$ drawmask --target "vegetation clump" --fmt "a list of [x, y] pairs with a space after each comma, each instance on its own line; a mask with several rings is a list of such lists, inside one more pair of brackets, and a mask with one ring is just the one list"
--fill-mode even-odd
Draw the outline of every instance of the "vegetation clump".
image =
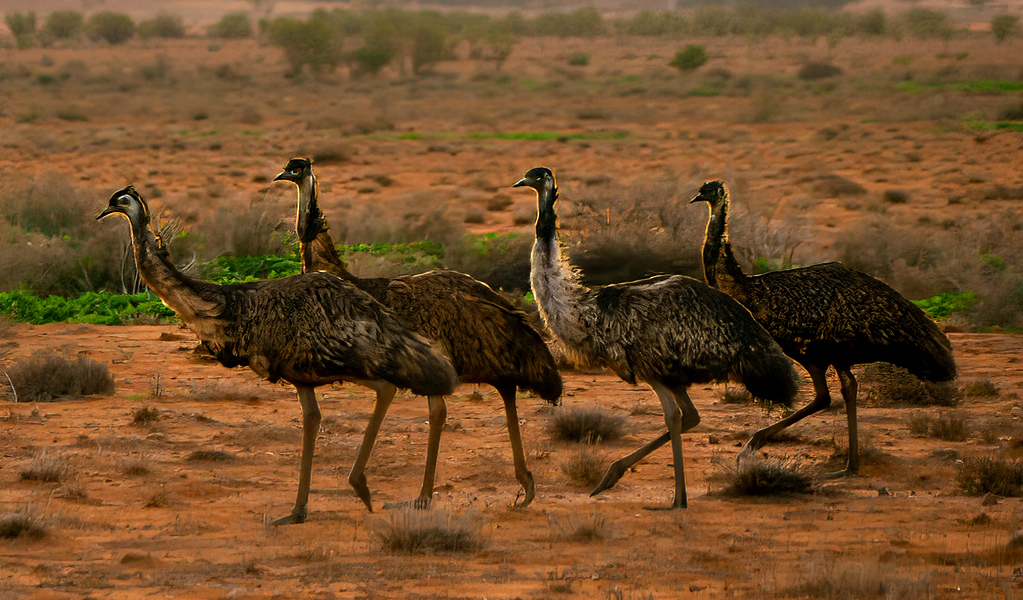
[[945, 406], [950, 407], [958, 405], [961, 396], [954, 382], [933, 383], [921, 380], [904, 368], [886, 363], [872, 363], [863, 367], [862, 373], [858, 380], [867, 387], [866, 401], [871, 405], [903, 407], [912, 406]]
[[219, 21], [210, 28], [209, 33], [211, 37], [227, 39], [246, 39], [252, 37], [252, 27], [251, 20], [248, 14], [244, 12], [234, 12], [223, 15]]
[[563, 473], [576, 485], [587, 487], [593, 487], [601, 481], [604, 471], [604, 458], [593, 450], [592, 446], [588, 445], [577, 450], [561, 463], [560, 467]]
[[19, 538], [38, 539], [44, 537], [47, 533], [47, 528], [41, 520], [27, 511], [23, 511], [11, 512], [0, 515], [0, 539], [12, 539]]
[[1008, 14], [1000, 14], [992, 17], [990, 23], [991, 30], [996, 42], [1000, 44], [1011, 37], [1019, 34], [1020, 28], [1019, 17]]
[[173, 39], [184, 38], [186, 34], [186, 29], [182, 17], [178, 15], [170, 13], [161, 13], [151, 19], [145, 20], [140, 22], [137, 29], [139, 37], [143, 39], [158, 38]]
[[85, 31], [91, 40], [103, 40], [112, 45], [123, 44], [135, 36], [135, 23], [128, 14], [105, 11], [91, 15], [85, 25]]
[[705, 47], [698, 44], [688, 44], [682, 49], [678, 51], [669, 63], [669, 65], [683, 71], [691, 71], [697, 69], [705, 64], [709, 60]]
[[804, 494], [812, 491], [812, 479], [802, 471], [794, 461], [786, 461], [753, 457], [743, 461], [729, 473], [729, 482], [725, 490], [726, 494], [738, 496], [762, 496], [786, 494]]
[[85, 20], [81, 13], [74, 11], [54, 11], [49, 14], [43, 24], [42, 31], [53, 38], [60, 40], [71, 40], [79, 38], [85, 27]]
[[477, 552], [485, 546], [485, 542], [478, 519], [467, 513], [457, 514], [445, 509], [435, 507], [428, 511], [407, 508], [390, 512], [386, 521], [376, 527], [376, 532], [386, 551], [397, 554], [454, 553], [466, 554]]
[[5, 370], [10, 385], [19, 402], [43, 402], [65, 397], [78, 397], [97, 394], [106, 395], [113, 394], [115, 388], [113, 376], [109, 372], [107, 364], [82, 356], [71, 359], [55, 355], [47, 355], [32, 357], [20, 360]]
[[841, 68], [829, 63], [809, 62], [799, 69], [797, 75], [800, 80], [814, 80], [834, 77], [842, 74], [843, 72]]
[[625, 421], [624, 417], [612, 414], [599, 407], [565, 407], [560, 410], [556, 411], [550, 427], [552, 437], [557, 440], [564, 441], [591, 443], [616, 440], [622, 436], [624, 429]]
[[971, 496], [979, 496], [987, 494], [1009, 497], [1018, 497], [1023, 496], [1023, 461], [985, 456], [965, 459], [959, 466], [956, 481], [958, 488], [964, 493]]

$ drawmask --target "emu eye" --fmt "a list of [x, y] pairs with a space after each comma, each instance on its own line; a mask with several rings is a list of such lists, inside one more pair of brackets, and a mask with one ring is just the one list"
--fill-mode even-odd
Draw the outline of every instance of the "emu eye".
[[301, 170], [298, 168], [296, 168], [291, 170], [291, 174], [296, 176], [300, 174]]

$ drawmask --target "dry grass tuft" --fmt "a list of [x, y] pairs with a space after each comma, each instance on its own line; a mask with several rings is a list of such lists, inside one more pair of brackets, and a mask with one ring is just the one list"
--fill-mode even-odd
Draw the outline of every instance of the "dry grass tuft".
[[0, 539], [12, 539], [19, 538], [38, 539], [44, 537], [47, 533], [47, 528], [43, 521], [31, 511], [27, 509], [3, 514], [0, 514]]
[[220, 381], [216, 381], [204, 384], [198, 384], [194, 380], [191, 383], [189, 394], [193, 399], [200, 401], [212, 401], [247, 402], [261, 399], [256, 390], [252, 388], [244, 388], [237, 385], [228, 385]]
[[604, 471], [604, 457], [596, 452], [589, 445], [575, 451], [568, 458], [561, 462], [560, 467], [562, 471], [575, 484], [586, 487], [593, 487], [601, 481]]
[[563, 519], [548, 516], [551, 529], [551, 535], [552, 539], [580, 542], [590, 542], [614, 538], [617, 534], [614, 523], [607, 515], [600, 513], [581, 514], [573, 512]]
[[1017, 460], [1010, 460], [993, 457], [966, 458], [960, 465], [956, 478], [957, 487], [964, 493], [971, 496], [978, 496], [990, 493], [995, 495], [1009, 497], [1018, 497], [1023, 496], [1023, 461]]
[[217, 450], [202, 449], [194, 451], [187, 456], [186, 460], [190, 462], [220, 462], [233, 460], [233, 456], [225, 451]]
[[555, 440], [576, 442], [597, 443], [604, 441], [614, 441], [623, 435], [625, 423], [624, 417], [612, 414], [598, 407], [567, 407], [556, 412], [551, 424], [550, 431], [551, 435]]
[[804, 494], [812, 492], [812, 480], [798, 465], [795, 461], [787, 461], [754, 457], [742, 462], [729, 472], [729, 481], [724, 493], [735, 496], [764, 496], [788, 494]]
[[143, 407], [132, 410], [132, 419], [131, 424], [134, 426], [149, 426], [159, 420], [159, 411], [152, 407]]
[[886, 363], [873, 363], [864, 367], [858, 381], [867, 387], [866, 400], [870, 405], [899, 407], [914, 406], [957, 406], [961, 396], [954, 382], [933, 383], [920, 380], [905, 369]]
[[119, 469], [123, 474], [134, 477], [147, 475], [150, 471], [149, 464], [149, 456], [144, 453], [140, 452], [138, 453], [130, 453], [119, 461]]
[[931, 426], [931, 436], [947, 441], [962, 441], [966, 440], [969, 434], [969, 429], [966, 422], [965, 416], [959, 411], [942, 411], [934, 421]]
[[963, 387], [963, 396], [974, 397], [994, 397], [1000, 394], [998, 387], [988, 379], [982, 379], [970, 382]]
[[29, 464], [18, 473], [21, 480], [45, 482], [52, 483], [65, 481], [72, 473], [71, 467], [65, 458], [58, 454], [54, 455], [47, 453], [45, 450], [36, 454]]
[[736, 405], [746, 405], [755, 403], [756, 399], [752, 395], [745, 387], [739, 386], [727, 386], [720, 400], [723, 404]]
[[49, 401], [63, 397], [77, 397], [96, 394], [110, 395], [114, 392], [114, 379], [110, 374], [106, 363], [102, 363], [86, 357], [77, 357], [73, 361], [61, 356], [37, 356], [20, 360], [7, 370], [7, 374], [20, 402], [30, 402]]
[[143, 504], [143, 508], [156, 508], [165, 507], [168, 502], [168, 498], [165, 487], [155, 492], [148, 497]]
[[386, 551], [398, 554], [433, 553], [473, 553], [482, 549], [485, 545], [480, 522], [474, 515], [454, 513], [448, 510], [435, 507], [427, 511], [406, 508], [390, 513], [386, 521], [377, 526], [376, 533], [380, 538]]

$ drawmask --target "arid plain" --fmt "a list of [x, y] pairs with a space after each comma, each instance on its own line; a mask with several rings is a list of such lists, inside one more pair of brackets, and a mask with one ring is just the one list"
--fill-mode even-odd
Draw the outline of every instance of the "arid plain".
[[[558, 172], [569, 249], [594, 253], [605, 247], [574, 242], [598, 235], [660, 240], [673, 222], [680, 255], [698, 253], [707, 209], [686, 204], [703, 181], [720, 177], [732, 185], [734, 242], [750, 254], [800, 264], [854, 257], [865, 267], [885, 263], [884, 278], [914, 299], [946, 291], [970, 291], [980, 271], [969, 266], [981, 250], [1018, 267], [1023, 138], [1017, 131], [989, 127], [1006, 108], [1022, 104], [1019, 92], [971, 91], [961, 81], [1020, 80], [1019, 39], [997, 46], [988, 35], [943, 41], [841, 39], [833, 48], [824, 40], [715, 38], [703, 40], [711, 59], [702, 69], [685, 75], [666, 65], [679, 43], [648, 38], [522, 39], [503, 67], [461, 56], [415, 78], [392, 67], [375, 77], [353, 77], [346, 70], [289, 80], [280, 50], [251, 41], [132, 41], [128, 46], [2, 50], [5, 78], [0, 93], [0, 170], [6, 180], [59, 176], [94, 194], [97, 214], [113, 190], [133, 182], [157, 211], [199, 231], [218, 214], [255, 206], [286, 225], [294, 212], [294, 186], [269, 183], [291, 156], [314, 155], [325, 214], [344, 242], [366, 242], [386, 231], [420, 232], [448, 244], [465, 234], [516, 233], [530, 240], [535, 197], [509, 187], [531, 166], [548, 165]], [[1023, 598], [1023, 550], [1008, 543], [1023, 522], [1020, 499], [967, 497], [955, 485], [959, 461], [974, 456], [1014, 456], [1019, 453], [1023, 342], [1011, 332], [955, 321], [948, 323], [963, 386], [993, 383], [995, 396], [964, 396], [956, 410], [968, 428], [964, 442], [911, 434], [910, 421], [947, 410], [864, 405], [859, 415], [867, 448], [861, 477], [816, 483], [812, 494], [750, 498], [722, 495], [741, 442], [781, 413], [722, 401], [722, 385], [691, 390], [704, 421], [684, 438], [691, 504], [687, 511], [651, 512], [641, 508], [670, 498], [669, 451], [657, 452], [597, 499], [571, 482], [560, 467], [579, 447], [550, 439], [548, 426], [557, 409], [525, 395], [518, 402], [528, 459], [537, 482], [537, 499], [524, 511], [510, 508], [517, 492], [499, 397], [490, 388], [462, 386], [450, 400], [433, 509], [473, 524], [484, 547], [471, 553], [403, 555], [386, 552], [379, 535], [402, 516], [382, 503], [412, 498], [420, 481], [427, 432], [425, 399], [400, 395], [389, 413], [367, 472], [377, 512], [367, 513], [344, 479], [372, 407], [371, 392], [352, 386], [320, 389], [325, 420], [318, 443], [308, 523], [275, 529], [263, 523], [289, 511], [297, 481], [301, 412], [291, 387], [267, 384], [247, 370], [228, 370], [194, 354], [195, 337], [175, 326], [12, 325], [4, 330], [11, 361], [43, 350], [108, 362], [117, 384], [115, 395], [41, 404], [9, 404], [0, 409], [0, 509], [29, 512], [49, 525], [45, 538], [0, 542], [0, 596], [22, 598], [294, 598], [727, 598]], [[598, 406], [626, 419], [626, 436], [594, 448], [609, 462], [659, 434], [665, 425], [653, 393], [605, 373], [565, 371], [565, 407]], [[806, 420], [764, 451], [818, 474], [835, 469], [846, 440], [835, 380], [835, 410]], [[61, 458], [75, 474], [76, 495], [56, 484], [20, 480], [19, 472], [44, 452]], [[806, 81], [795, 75], [807, 62], [829, 62], [844, 70], [840, 77]], [[631, 221], [650, 192], [676, 220]], [[908, 256], [934, 242], [946, 246], [933, 269]], [[154, 407], [160, 418], [148, 425], [133, 424], [133, 410]], [[222, 450], [215, 462], [188, 459], [197, 450]], [[570, 66], [568, 56], [588, 52], [589, 65]], [[94, 225], [126, 230], [123, 222]]]

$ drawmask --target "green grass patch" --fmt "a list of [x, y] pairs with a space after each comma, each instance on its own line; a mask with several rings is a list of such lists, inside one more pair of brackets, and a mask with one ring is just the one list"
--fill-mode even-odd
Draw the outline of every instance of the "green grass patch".
[[143, 293], [132, 295], [113, 294], [106, 292], [87, 292], [75, 298], [67, 298], [56, 296], [40, 298], [29, 292], [21, 291], [13, 291], [0, 294], [0, 314], [7, 316], [16, 321], [37, 324], [60, 322], [68, 322], [113, 325], [122, 325], [145, 317], [167, 319], [175, 317], [173, 311], [166, 307], [159, 298], [154, 295]]
[[969, 309], [977, 300], [976, 294], [969, 292], [961, 293], [944, 293], [929, 298], [912, 301], [919, 307], [930, 317], [937, 320], [947, 319], [949, 315], [955, 312], [963, 312]]
[[901, 81], [896, 83], [896, 89], [904, 93], [917, 94], [927, 91], [960, 91], [968, 93], [990, 94], [1007, 93], [1023, 91], [1023, 81], [982, 79], [982, 80], [940, 83], [936, 82], [923, 84], [911, 81]]

